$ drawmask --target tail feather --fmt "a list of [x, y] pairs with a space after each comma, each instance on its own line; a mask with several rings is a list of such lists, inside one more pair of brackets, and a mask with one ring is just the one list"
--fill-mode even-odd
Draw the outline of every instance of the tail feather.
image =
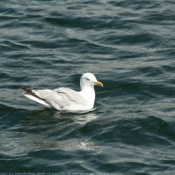
[[25, 96], [34, 101], [41, 104], [47, 108], [51, 108], [51, 107], [48, 102], [44, 99], [35, 94], [32, 90], [33, 89], [22, 87], [24, 86], [18, 86], [26, 92], [24, 95]]
[[24, 90], [27, 94], [31, 95], [41, 100], [46, 101], [46, 100], [36, 95], [32, 90], [33, 89], [22, 87], [24, 86], [19, 86], [20, 88]]

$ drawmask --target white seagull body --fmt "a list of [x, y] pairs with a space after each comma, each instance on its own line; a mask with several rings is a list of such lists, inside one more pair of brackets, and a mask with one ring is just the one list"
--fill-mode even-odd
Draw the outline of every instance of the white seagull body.
[[78, 92], [73, 90], [69, 88], [59, 88], [52, 90], [47, 89], [45, 90], [34, 90], [27, 88], [21, 87], [25, 92], [25, 96], [39, 103], [47, 108], [54, 108], [61, 111], [74, 111], [72, 112], [79, 111], [87, 111], [92, 109], [94, 105], [95, 100], [95, 96], [94, 85], [97, 85], [103, 87], [103, 85], [101, 82], [97, 81], [96, 77], [91, 73], [86, 73], [81, 76], [80, 83], [81, 91]]

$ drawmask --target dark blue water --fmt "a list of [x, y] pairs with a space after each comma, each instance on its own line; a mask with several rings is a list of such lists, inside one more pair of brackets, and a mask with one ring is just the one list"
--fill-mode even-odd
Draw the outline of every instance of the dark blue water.
[[[175, 169], [175, 0], [156, 0], [150, 1], [132, 0], [99, 0], [95, 1], [87, 0], [80, 1], [62, 0], [58, 1], [26, 0], [0, 0], [0, 7], [0, 140], [0, 171], [6, 175], [15, 175], [15, 173], [23, 173], [17, 175], [32, 175], [27, 173], [47, 173], [45, 175], [52, 175], [56, 173], [68, 175], [74, 174], [81, 175], [89, 174], [144, 175], [175, 175]], [[24, 97], [21, 90], [16, 86], [23, 85], [35, 89], [53, 89], [59, 87], [69, 87], [79, 91], [79, 81], [81, 73], [90, 72], [95, 74], [98, 80], [103, 82], [104, 88], [96, 87], [96, 97], [95, 110], [85, 114], [62, 114], [54, 110], [48, 110]]]

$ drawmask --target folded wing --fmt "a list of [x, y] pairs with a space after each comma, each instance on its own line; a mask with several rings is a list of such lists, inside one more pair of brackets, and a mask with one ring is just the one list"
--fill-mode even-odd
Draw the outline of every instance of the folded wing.
[[71, 89], [67, 88], [58, 88], [54, 90], [48, 90], [50, 89], [42, 90], [32, 90], [28, 88], [21, 87], [22, 89], [26, 91], [25, 96], [43, 105], [46, 107], [53, 107], [59, 110], [63, 110], [69, 108], [69, 106], [78, 105], [86, 105], [88, 102], [77, 92]]

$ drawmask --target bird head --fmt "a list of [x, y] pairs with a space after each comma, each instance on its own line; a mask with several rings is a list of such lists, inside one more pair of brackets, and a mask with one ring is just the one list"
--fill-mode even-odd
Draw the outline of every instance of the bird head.
[[103, 84], [99, 81], [97, 80], [95, 76], [91, 73], [86, 73], [82, 75], [80, 80], [80, 84], [81, 88], [86, 87], [94, 87], [94, 85], [97, 85], [103, 87]]

